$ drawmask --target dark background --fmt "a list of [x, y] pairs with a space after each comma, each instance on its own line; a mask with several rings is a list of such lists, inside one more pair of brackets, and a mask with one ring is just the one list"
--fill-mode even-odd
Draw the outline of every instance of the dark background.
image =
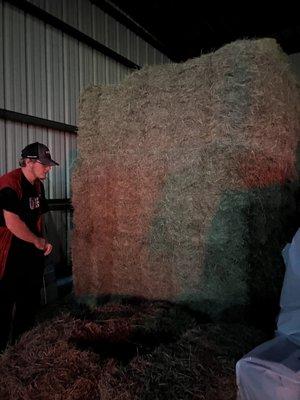
[[269, 37], [275, 38], [287, 54], [300, 52], [300, 14], [296, 9], [296, 5], [291, 5], [286, 2], [279, 2], [278, 6], [274, 2], [263, 8], [266, 3], [255, 4], [241, 1], [238, 5], [230, 7], [226, 1], [219, 5], [215, 2], [210, 3], [190, 0], [178, 2], [171, 0], [111, 0], [111, 2], [133, 19], [147, 31], [157, 43], [162, 51], [174, 61], [182, 61], [217, 49], [226, 43], [239, 39]]

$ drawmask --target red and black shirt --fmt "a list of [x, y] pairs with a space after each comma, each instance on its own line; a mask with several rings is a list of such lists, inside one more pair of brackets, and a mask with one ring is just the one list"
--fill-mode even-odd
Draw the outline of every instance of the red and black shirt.
[[[22, 240], [11, 234], [6, 227], [3, 212], [3, 210], [12, 212], [18, 216], [35, 235], [40, 236], [38, 221], [41, 215], [49, 210], [46, 202], [43, 183], [39, 180], [32, 184], [26, 179], [21, 169], [17, 169], [1, 177], [0, 178], [0, 279], [3, 274], [7, 258], [9, 253], [11, 259], [13, 253], [17, 258], [34, 256], [36, 249], [34, 245], [28, 242]], [[2, 268], [1, 265], [1, 258], [2, 260]]]

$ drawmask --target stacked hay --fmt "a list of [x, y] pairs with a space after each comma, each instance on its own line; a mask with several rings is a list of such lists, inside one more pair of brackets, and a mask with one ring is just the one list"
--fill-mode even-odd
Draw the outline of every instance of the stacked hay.
[[214, 53], [180, 64], [172, 64], [144, 69], [133, 74], [119, 87], [95, 87], [86, 91], [81, 98], [78, 145], [79, 153], [77, 168], [73, 178], [73, 202], [75, 209], [75, 226], [73, 242], [73, 260], [76, 291], [78, 295], [95, 295], [116, 294], [185, 302], [193, 304], [215, 317], [222, 317], [254, 302], [273, 301], [280, 287], [280, 251], [288, 236], [287, 226], [294, 211], [292, 182], [295, 178], [296, 149], [299, 135], [299, 102], [298, 89], [289, 68], [287, 59], [274, 40], [241, 41], [228, 45]]

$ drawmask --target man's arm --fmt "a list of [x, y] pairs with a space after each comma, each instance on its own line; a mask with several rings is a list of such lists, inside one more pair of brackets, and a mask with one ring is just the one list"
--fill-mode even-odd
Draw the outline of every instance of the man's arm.
[[46, 239], [37, 236], [33, 234], [23, 221], [17, 215], [12, 212], [5, 210], [3, 210], [4, 217], [6, 226], [14, 235], [20, 239], [33, 244], [37, 249], [44, 251], [44, 255], [47, 256], [52, 250], [52, 245], [46, 241]]
[[43, 236], [44, 232], [44, 220], [43, 215], [40, 215], [38, 218], [37, 223], [37, 227], [39, 234]]

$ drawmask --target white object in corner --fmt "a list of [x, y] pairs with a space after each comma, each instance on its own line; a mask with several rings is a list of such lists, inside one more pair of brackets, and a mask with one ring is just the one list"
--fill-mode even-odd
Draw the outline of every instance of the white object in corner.
[[300, 347], [291, 341], [285, 336], [279, 336], [269, 341], [264, 343], [256, 348], [239, 360], [236, 366], [236, 372], [238, 391], [238, 400], [300, 400]]
[[238, 391], [238, 400], [300, 400], [300, 229], [298, 229], [291, 243], [286, 245], [282, 252], [285, 263], [286, 269], [280, 300], [281, 311], [278, 318], [277, 327], [277, 337], [257, 347], [238, 361], [236, 368], [236, 372]]

